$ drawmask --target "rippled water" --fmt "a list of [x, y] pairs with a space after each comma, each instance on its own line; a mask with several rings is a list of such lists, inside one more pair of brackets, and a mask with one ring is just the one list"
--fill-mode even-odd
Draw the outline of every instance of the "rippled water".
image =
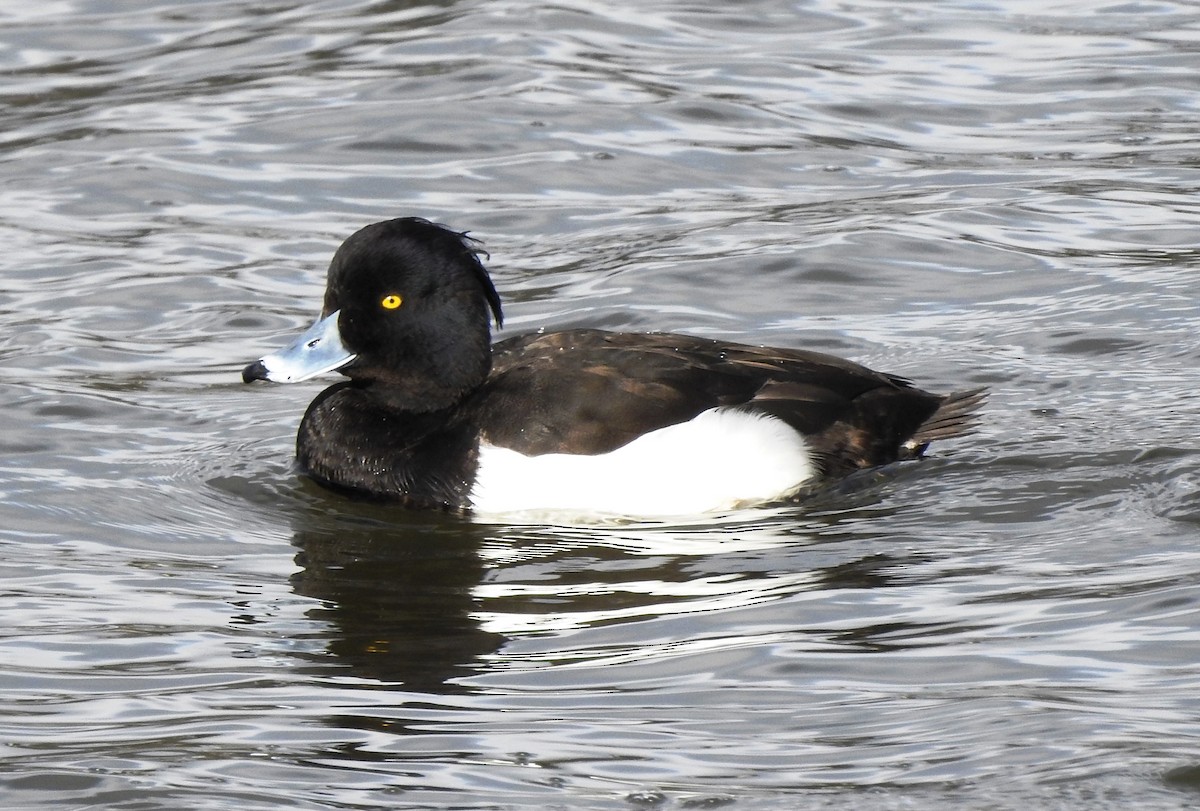
[[[1173, 808], [1196, 803], [1200, 786], [1200, 457], [1196, 445], [1197, 225], [1200, 178], [1197, 7], [1185, 2], [750, 2], [709, 8], [685, 2], [94, 2], [51, 1], [0, 8], [1, 377], [6, 395], [0, 473], [4, 598], [0, 605], [0, 796], [6, 809], [714, 808]], [[833, 351], [942, 389], [984, 383], [994, 390], [981, 434], [943, 446], [926, 462], [866, 474], [795, 508], [741, 512], [710, 523], [580, 528], [489, 525], [348, 503], [298, 480], [289, 466], [294, 425], [321, 384], [243, 388], [238, 369], [313, 318], [331, 250], [358, 225], [406, 213], [442, 220], [485, 239], [513, 331], [569, 324], [680, 331]]]

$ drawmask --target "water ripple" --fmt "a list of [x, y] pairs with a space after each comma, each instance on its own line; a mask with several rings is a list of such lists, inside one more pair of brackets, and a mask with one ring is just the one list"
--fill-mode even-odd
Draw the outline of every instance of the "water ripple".
[[[11, 805], [275, 809], [563, 807], [1176, 808], [1195, 793], [1197, 503], [1195, 233], [1194, 9], [1183, 3], [828, 4], [549, 3], [158, 3], [132, 10], [90, 0], [51, 2], [0, 11], [6, 128], [0, 135], [0, 235], [6, 245], [0, 371], [8, 393], [0, 481], [5, 583], [1, 670], [6, 801]], [[942, 389], [987, 383], [994, 390], [982, 431], [921, 463], [870, 472], [789, 508], [735, 513], [701, 525], [498, 526], [349, 503], [297, 479], [290, 463], [295, 422], [320, 386], [244, 388], [236, 372], [314, 316], [332, 248], [362, 223], [409, 212], [443, 220], [485, 239], [512, 329], [577, 324], [682, 331], [833, 351]]]

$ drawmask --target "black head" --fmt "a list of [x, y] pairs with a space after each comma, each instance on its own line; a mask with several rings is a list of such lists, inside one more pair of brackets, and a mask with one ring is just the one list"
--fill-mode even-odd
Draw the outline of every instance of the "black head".
[[490, 368], [490, 322], [494, 318], [498, 327], [502, 320], [500, 299], [478, 255], [477, 243], [465, 235], [422, 219], [402, 218], [368, 225], [349, 237], [337, 250], [330, 265], [323, 311], [327, 315], [338, 310], [338, 327], [343, 344], [358, 357], [340, 371], [358, 382], [383, 384], [393, 399], [412, 400], [406, 407], [430, 410], [444, 407], [484, 381]]

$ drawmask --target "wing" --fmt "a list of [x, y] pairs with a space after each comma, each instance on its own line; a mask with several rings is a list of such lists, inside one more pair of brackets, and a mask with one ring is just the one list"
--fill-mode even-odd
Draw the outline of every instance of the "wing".
[[819, 456], [851, 454], [865, 459], [880, 456], [870, 447], [881, 442], [851, 435], [855, 426], [902, 402], [910, 414], [893, 419], [883, 443], [895, 450], [936, 410], [941, 398], [912, 388], [908, 382], [833, 356], [801, 350], [765, 348], [680, 335], [613, 333], [596, 330], [577, 330], [527, 335], [500, 342], [494, 347], [492, 376], [471, 407], [485, 440], [529, 455], [555, 452], [592, 454], [610, 451], [646, 432], [687, 420], [715, 406], [736, 407], [774, 415], [807, 436]]

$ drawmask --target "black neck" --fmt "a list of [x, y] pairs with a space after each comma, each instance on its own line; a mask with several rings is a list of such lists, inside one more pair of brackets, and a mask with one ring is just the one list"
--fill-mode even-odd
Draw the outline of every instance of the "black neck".
[[477, 437], [473, 426], [456, 418], [456, 408], [415, 412], [396, 407], [371, 386], [364, 387], [348, 382], [328, 388], [315, 399], [304, 416], [297, 437], [297, 459], [304, 472], [323, 485], [356, 496], [401, 503], [414, 508], [460, 511], [469, 508], [469, 495], [477, 461]]

